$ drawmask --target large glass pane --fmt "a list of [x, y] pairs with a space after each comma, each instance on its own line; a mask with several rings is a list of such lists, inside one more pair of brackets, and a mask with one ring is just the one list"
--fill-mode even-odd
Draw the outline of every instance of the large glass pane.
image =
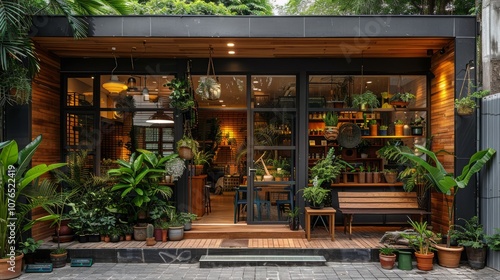
[[252, 108], [296, 108], [296, 76], [252, 76]]
[[89, 150], [94, 150], [96, 141], [99, 139], [98, 131], [94, 130], [94, 119], [93, 115], [87, 114], [71, 114], [67, 113], [66, 116], [66, 149]]
[[[220, 85], [221, 91], [219, 99], [213, 99], [211, 100], [202, 98], [199, 94], [195, 94], [195, 98], [198, 104], [199, 108], [246, 108], [246, 98], [247, 88], [246, 83], [247, 79], [246, 76], [230, 75], [224, 75], [220, 76], [217, 76], [217, 80]], [[200, 83], [206, 76], [204, 75], [192, 75], [193, 83], [193, 87], [196, 93], [198, 91]]]
[[89, 77], [90, 78], [68, 78], [67, 97], [66, 106], [92, 106], [93, 98], [93, 78]]

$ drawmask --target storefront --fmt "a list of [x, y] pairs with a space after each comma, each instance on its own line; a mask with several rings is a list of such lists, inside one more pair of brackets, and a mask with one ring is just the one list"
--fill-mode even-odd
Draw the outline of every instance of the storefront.
[[[324, 141], [324, 129], [319, 120], [328, 112], [337, 112], [341, 123], [363, 123], [363, 113], [352, 107], [352, 96], [369, 90], [375, 93], [383, 106], [392, 93], [409, 91], [418, 97], [404, 110], [388, 107], [368, 112], [368, 119], [376, 119], [379, 125], [388, 125], [390, 134], [394, 129], [392, 123], [401, 118], [408, 126], [418, 119], [425, 120], [421, 135], [407, 134], [407, 142], [412, 143], [433, 136], [433, 150], [445, 149], [456, 153], [457, 159], [449, 162], [448, 168], [462, 169], [461, 154], [466, 155], [475, 149], [476, 136], [457, 128], [476, 129], [475, 118], [462, 119], [454, 115], [453, 102], [463, 81], [465, 65], [475, 58], [476, 22], [474, 17], [229, 17], [100, 17], [90, 18], [91, 26], [90, 37], [80, 40], [72, 39], [63, 18], [54, 17], [37, 21], [33, 39], [41, 56], [42, 69], [34, 84], [33, 105], [25, 111], [25, 138], [42, 133], [45, 137], [45, 153], [36, 160], [42, 162], [58, 162], [75, 149], [90, 148], [96, 172], [102, 171], [107, 159], [127, 158], [133, 146], [165, 154], [174, 152], [174, 142], [182, 137], [185, 118], [168, 107], [169, 90], [167, 85], [174, 77], [184, 77], [189, 74], [196, 89], [200, 77], [206, 75], [209, 55], [213, 56], [214, 68], [222, 88], [220, 100], [202, 100], [198, 97], [197, 124], [192, 133], [204, 146], [214, 145], [210, 131], [216, 118], [219, 122], [222, 138], [216, 150], [215, 164], [224, 168], [224, 175], [240, 174], [238, 183], [263, 190], [262, 199], [270, 201], [270, 216], [260, 215], [250, 208], [246, 219], [248, 223], [279, 223], [277, 200], [287, 200], [279, 195], [289, 193], [294, 194], [308, 184], [308, 169], [315, 160], [324, 157], [328, 146], [337, 146], [337, 140]], [[270, 156], [292, 176], [286, 181], [268, 183], [242, 179], [249, 171], [263, 154]], [[367, 138], [370, 147], [367, 159], [362, 157], [358, 145], [345, 149], [343, 157], [371, 168], [383, 169], [385, 164], [374, 156], [374, 150], [388, 140], [380, 137]], [[185, 210], [193, 209], [188, 176], [184, 176], [174, 185], [175, 199], [179, 207]], [[167, 114], [175, 121], [173, 125], [151, 125], [146, 122], [156, 112]], [[102, 86], [114, 77], [128, 86], [121, 93], [111, 92]], [[432, 202], [433, 215], [443, 215], [440, 202]], [[299, 194], [292, 202], [302, 208], [304, 203]], [[19, 124], [16, 128], [7, 126], [7, 134], [19, 129]], [[249, 199], [255, 199], [253, 192], [249, 192]]]

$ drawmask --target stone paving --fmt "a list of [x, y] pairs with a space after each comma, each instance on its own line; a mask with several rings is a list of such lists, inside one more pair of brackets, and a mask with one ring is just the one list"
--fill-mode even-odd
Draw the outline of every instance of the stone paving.
[[415, 264], [413, 270], [407, 271], [396, 268], [389, 270], [382, 269], [378, 262], [359, 263], [328, 262], [326, 266], [290, 266], [278, 267], [274, 266], [205, 268], [199, 268], [199, 263], [177, 264], [97, 263], [90, 267], [66, 267], [54, 269], [53, 273], [23, 273], [19, 279], [45, 279], [49, 280], [66, 279], [121, 279], [125, 280], [140, 279], [205, 279], [209, 280], [224, 279], [292, 280], [305, 279], [309, 280], [318, 279], [454, 279], [479, 279], [483, 280], [500, 279], [500, 272], [490, 268], [486, 268], [479, 270], [473, 270], [465, 265], [455, 269], [445, 268], [435, 264], [432, 271], [426, 272], [416, 269]]

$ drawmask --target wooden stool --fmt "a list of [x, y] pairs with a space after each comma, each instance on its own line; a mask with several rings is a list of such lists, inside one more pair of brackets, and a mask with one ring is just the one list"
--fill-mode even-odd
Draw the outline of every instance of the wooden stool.
[[313, 209], [309, 207], [305, 207], [305, 222], [306, 236], [308, 241], [312, 240], [311, 239], [311, 233], [310, 235], [311, 227], [311, 216], [328, 216], [329, 218], [329, 232], [331, 235], [331, 239], [333, 242], [335, 231], [334, 233], [335, 223], [335, 216], [336, 210], [332, 207], [327, 207], [320, 209]]

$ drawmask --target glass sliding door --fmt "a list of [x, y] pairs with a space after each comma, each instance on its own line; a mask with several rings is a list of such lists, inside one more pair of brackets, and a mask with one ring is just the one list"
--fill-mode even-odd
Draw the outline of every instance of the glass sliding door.
[[248, 199], [248, 210], [249, 216], [247, 220], [250, 223], [275, 223], [286, 222], [287, 218], [286, 214], [295, 204], [295, 194], [296, 132], [297, 127], [296, 96], [295, 88], [296, 76], [251, 76], [252, 87], [251, 102], [249, 106], [249, 126], [250, 130], [249, 137], [248, 164], [250, 168], [247, 193]]

